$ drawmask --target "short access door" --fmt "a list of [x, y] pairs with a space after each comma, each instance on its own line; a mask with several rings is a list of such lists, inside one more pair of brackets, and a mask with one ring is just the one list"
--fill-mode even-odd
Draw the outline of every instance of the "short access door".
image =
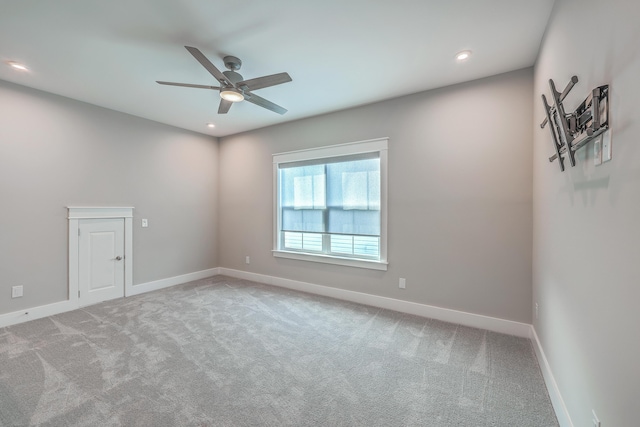
[[124, 218], [103, 218], [99, 219], [79, 219], [79, 235], [78, 239], [79, 271], [79, 305], [84, 306], [124, 296], [125, 270], [125, 242], [124, 238], [125, 222]]

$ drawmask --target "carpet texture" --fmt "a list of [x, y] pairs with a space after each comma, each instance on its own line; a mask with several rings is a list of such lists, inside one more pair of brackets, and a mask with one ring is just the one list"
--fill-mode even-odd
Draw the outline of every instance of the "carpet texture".
[[222, 276], [217, 276], [142, 295], [110, 301], [75, 311], [0, 329], [0, 426], [457, 426], [545, 427], [558, 425], [530, 342], [525, 339], [297, 292]]

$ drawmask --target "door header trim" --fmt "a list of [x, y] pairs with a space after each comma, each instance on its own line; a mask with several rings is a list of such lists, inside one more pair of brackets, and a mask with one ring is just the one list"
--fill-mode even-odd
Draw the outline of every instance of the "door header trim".
[[68, 219], [84, 219], [107, 218], [133, 218], [133, 211], [134, 207], [70, 207], [67, 207], [68, 211]]

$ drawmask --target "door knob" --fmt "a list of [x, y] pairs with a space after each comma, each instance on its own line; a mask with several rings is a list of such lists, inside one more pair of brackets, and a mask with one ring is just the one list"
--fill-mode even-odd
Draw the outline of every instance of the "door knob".
[[114, 259], [117, 261], [123, 260], [122, 259], [122, 257], [120, 256], [118, 256]]

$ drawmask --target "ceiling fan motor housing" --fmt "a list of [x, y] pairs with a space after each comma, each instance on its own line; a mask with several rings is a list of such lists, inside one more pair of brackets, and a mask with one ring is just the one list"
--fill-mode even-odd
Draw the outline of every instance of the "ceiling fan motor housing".
[[244, 80], [242, 76], [238, 73], [234, 71], [224, 71], [223, 73], [227, 78], [227, 79], [235, 85], [240, 82]]

